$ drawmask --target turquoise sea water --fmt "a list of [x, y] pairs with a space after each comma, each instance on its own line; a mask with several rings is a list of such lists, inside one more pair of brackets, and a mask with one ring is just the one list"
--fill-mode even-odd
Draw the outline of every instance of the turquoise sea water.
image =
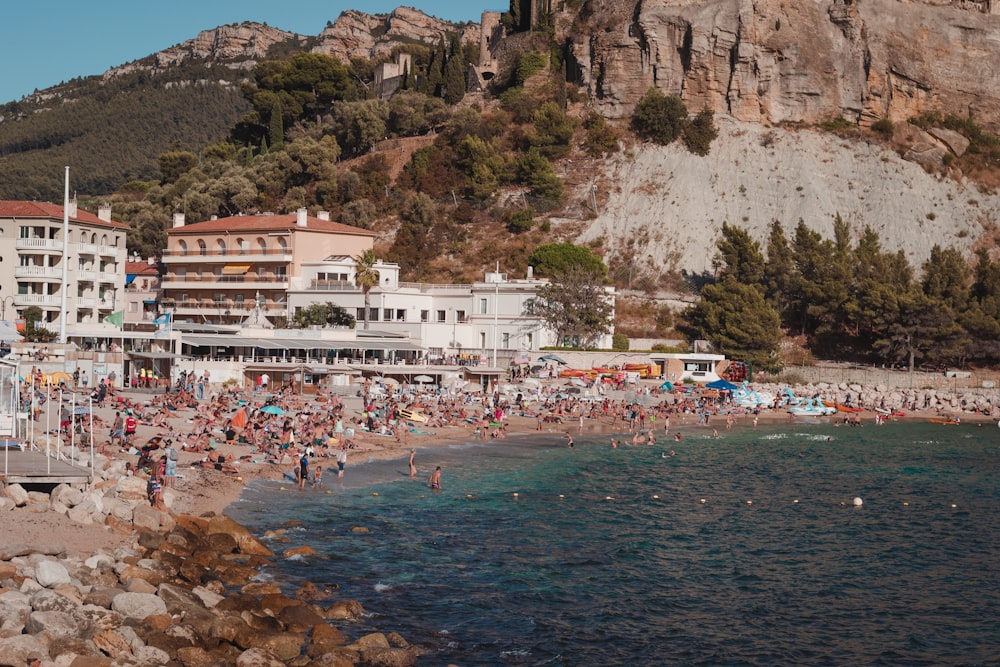
[[[418, 450], [418, 481], [409, 481], [405, 462], [350, 463], [342, 483], [327, 471], [327, 494], [266, 482], [252, 485], [229, 513], [259, 533], [298, 520], [289, 544], [273, 544], [276, 551], [306, 543], [320, 552], [315, 557], [278, 560], [268, 572], [290, 593], [304, 581], [340, 587], [339, 596], [358, 599], [374, 617], [342, 628], [352, 636], [389, 629], [428, 649], [420, 665], [887, 665], [1000, 664], [1000, 476], [1000, 428], [903, 424], [854, 428], [812, 425], [777, 431], [764, 429], [723, 432], [718, 440], [692, 429], [681, 443], [611, 449], [608, 436], [578, 436], [571, 450], [557, 434], [482, 445]], [[429, 492], [425, 480], [435, 464], [443, 467], [443, 491]]]

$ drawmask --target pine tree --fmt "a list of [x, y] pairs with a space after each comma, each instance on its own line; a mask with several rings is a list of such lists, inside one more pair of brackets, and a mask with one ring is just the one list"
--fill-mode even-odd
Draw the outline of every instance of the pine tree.
[[466, 81], [465, 74], [466, 66], [462, 59], [463, 51], [458, 35], [452, 35], [449, 56], [445, 64], [443, 86], [444, 90], [443, 97], [448, 104], [456, 104], [464, 98], [466, 90]]
[[270, 145], [273, 150], [278, 151], [283, 149], [284, 143], [284, 131], [281, 102], [276, 98], [270, 110], [269, 131]]

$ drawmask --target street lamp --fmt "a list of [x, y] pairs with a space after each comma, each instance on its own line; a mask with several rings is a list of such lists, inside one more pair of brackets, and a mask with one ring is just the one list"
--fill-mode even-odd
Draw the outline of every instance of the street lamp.
[[9, 295], [4, 297], [0, 303], [0, 320], [6, 321], [6, 306], [9, 298], [12, 307], [15, 297], [14, 295]]

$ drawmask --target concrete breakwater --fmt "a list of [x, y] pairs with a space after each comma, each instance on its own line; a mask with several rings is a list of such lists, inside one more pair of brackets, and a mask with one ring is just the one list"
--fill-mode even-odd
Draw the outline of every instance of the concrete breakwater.
[[[395, 633], [371, 633], [352, 640], [340, 629], [366, 613], [358, 601], [337, 599], [335, 592], [306, 583], [290, 596], [276, 585], [257, 576], [275, 554], [241, 525], [222, 515], [203, 517], [168, 515], [160, 530], [138, 530], [130, 545], [84, 557], [67, 557], [64, 546], [0, 546], [0, 665], [23, 666], [36, 657], [43, 665], [69, 665], [75, 667], [136, 667], [150, 665], [277, 667], [287, 665], [402, 667], [416, 664], [420, 650]], [[308, 555], [309, 547], [299, 547], [294, 554]]]

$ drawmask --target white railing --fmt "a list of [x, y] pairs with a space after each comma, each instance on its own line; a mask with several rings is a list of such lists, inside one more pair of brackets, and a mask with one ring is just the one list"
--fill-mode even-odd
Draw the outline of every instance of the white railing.
[[45, 250], [62, 251], [62, 241], [53, 239], [27, 238], [25, 239], [17, 239], [15, 243], [15, 248], [19, 250]]
[[117, 256], [117, 247], [102, 245], [98, 245], [98, 253], [103, 255]]
[[119, 275], [115, 273], [105, 272], [101, 272], [99, 276], [99, 281], [106, 283], [115, 283]]
[[77, 308], [92, 308], [96, 307], [98, 299], [90, 297], [77, 297], [76, 302]]
[[89, 270], [80, 270], [76, 272], [77, 280], [80, 281], [94, 282], [97, 278], [97, 272]]
[[52, 295], [36, 294], [17, 294], [14, 299], [15, 306], [45, 306], [56, 307], [60, 306], [60, 297]]
[[56, 267], [38, 266], [17, 266], [14, 271], [15, 278], [45, 278], [61, 280], [61, 269]]
[[75, 249], [78, 254], [84, 254], [93, 255], [97, 253], [97, 244], [81, 243], [76, 243], [78, 244], [73, 244]]

